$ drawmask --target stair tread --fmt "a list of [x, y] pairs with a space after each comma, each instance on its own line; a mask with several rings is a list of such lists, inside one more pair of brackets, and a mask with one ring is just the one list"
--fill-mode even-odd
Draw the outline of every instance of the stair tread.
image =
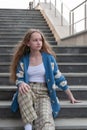
[[[71, 101], [62, 101], [64, 100], [60, 101], [61, 108], [87, 108], [87, 100], [82, 100], [78, 103], [73, 104], [71, 103], [69, 102]], [[3, 108], [10, 107], [11, 103], [11, 101], [5, 101], [7, 100], [3, 101], [0, 101], [0, 107]]]
[[[80, 65], [78, 66], [83, 65], [87, 65], [87, 63], [82, 63], [84, 62], [80, 63], [72, 62], [74, 63], [67, 62], [63, 63], [61, 62], [56, 63], [59, 65], [78, 65], [76, 66]], [[0, 65], [10, 65], [12, 63], [8, 62], [0, 62]]]
[[0, 119], [0, 127], [8, 127], [6, 128], [11, 127], [18, 127], [23, 126], [23, 124], [21, 120], [19, 119]]
[[[65, 54], [67, 53], [56, 53], [56, 56], [87, 56], [87, 53], [75, 54], [69, 53]], [[0, 53], [0, 55], [1, 55], [3, 56], [8, 54], [4, 53]], [[9, 53], [9, 55], [14, 55], [11, 53]]]
[[[87, 118], [62, 118], [64, 119], [60, 118], [56, 118], [58, 119], [55, 119], [55, 124], [56, 128], [61, 129], [68, 129], [72, 127], [74, 129], [75, 128], [79, 128], [77, 129], [82, 128], [87, 128]], [[0, 128], [4, 127], [2, 128], [7, 127], [7, 128], [10, 127], [8, 128], [13, 127], [23, 127], [23, 123], [22, 123], [21, 119], [0, 119]]]
[[[78, 72], [80, 73], [72, 72], [74, 73], [67, 72], [69, 73], [62, 73], [63, 75], [75, 77], [76, 76], [80, 76], [78, 77], [83, 76], [83, 77], [87, 76], [87, 71], [86, 73]], [[0, 76], [5, 77], [6, 76], [10, 76], [10, 73], [7, 73], [3, 72], [5, 73], [0, 73]]]
[[[71, 85], [68, 87], [72, 90], [79, 90], [77, 91], [83, 90], [87, 90], [87, 85]], [[15, 86], [17, 85], [0, 85], [0, 90], [6, 90], [7, 88], [8, 91], [11, 90], [18, 88]], [[61, 91], [62, 91], [62, 90], [61, 89]]]
[[70, 130], [74, 129], [72, 130], [76, 129], [74, 130], [78, 129], [78, 130], [82, 128], [83, 129], [87, 129], [87, 118], [70, 118], [66, 119], [68, 118], [61, 119], [59, 118], [55, 120], [55, 124], [58, 129], [72, 129]]

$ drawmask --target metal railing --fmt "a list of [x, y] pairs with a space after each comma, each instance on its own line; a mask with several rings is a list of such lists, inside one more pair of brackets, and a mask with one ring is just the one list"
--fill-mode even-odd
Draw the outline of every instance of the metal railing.
[[[54, 15], [56, 18], [58, 14], [57, 13], [58, 10], [60, 14], [60, 24], [61, 26], [65, 26], [66, 25], [69, 29], [69, 35], [75, 34], [75, 33], [87, 30], [87, 0], [86, 0], [71, 10], [61, 1], [63, 0], [33, 0], [33, 6], [35, 7], [37, 4], [42, 3], [49, 3], [49, 7], [50, 11], [52, 9], [51, 6], [53, 5], [55, 9], [54, 11]], [[81, 12], [80, 14], [78, 13]]]
[[70, 31], [69, 29], [70, 33], [71, 34], [75, 34], [75, 33], [87, 30], [87, 0], [86, 0], [74, 8], [70, 11], [70, 21], [69, 19], [70, 23], [69, 26], [70, 24]]

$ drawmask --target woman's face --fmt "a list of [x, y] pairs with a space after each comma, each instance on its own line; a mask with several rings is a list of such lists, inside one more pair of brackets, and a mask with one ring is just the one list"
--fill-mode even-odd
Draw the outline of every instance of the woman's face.
[[29, 43], [26, 45], [30, 47], [30, 50], [36, 51], [40, 51], [42, 47], [42, 38], [40, 33], [36, 32], [32, 33]]

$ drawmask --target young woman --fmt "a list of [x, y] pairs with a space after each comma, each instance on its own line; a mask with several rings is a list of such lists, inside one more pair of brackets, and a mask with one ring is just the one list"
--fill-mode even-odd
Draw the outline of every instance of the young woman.
[[65, 78], [61, 73], [56, 62], [55, 58], [55, 54], [52, 50], [50, 46], [46, 40], [43, 34], [40, 30], [34, 29], [30, 29], [26, 34], [23, 39], [21, 43], [17, 47], [14, 56], [13, 54], [13, 58], [11, 66], [11, 78], [16, 84], [18, 88], [18, 99], [19, 107], [22, 119], [24, 123], [24, 126], [25, 130], [32, 130], [32, 126], [34, 122], [35, 130], [55, 130], [54, 118], [58, 116], [58, 113], [60, 109], [60, 106], [59, 101], [57, 96], [56, 98], [56, 87], [58, 87], [63, 90], [68, 96], [71, 103], [77, 103], [78, 101], [73, 96], [67, 84], [67, 82]]

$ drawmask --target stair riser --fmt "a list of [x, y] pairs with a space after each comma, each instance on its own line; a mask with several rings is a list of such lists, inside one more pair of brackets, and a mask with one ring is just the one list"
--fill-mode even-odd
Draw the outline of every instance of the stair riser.
[[[39, 19], [44, 21], [43, 15], [42, 17], [41, 14], [31, 14], [27, 15], [29, 14], [27, 13], [23, 15], [19, 14], [9, 15], [4, 14], [6, 15], [1, 15], [0, 13], [0, 21], [5, 20], [5, 22], [7, 18], [7, 22], [10, 20], [16, 19], [14, 20], [20, 21], [20, 19], [25, 20], [26, 19], [30, 20], [33, 19], [31, 20], [36, 19], [36, 20]], [[34, 16], [36, 15], [37, 17]]]
[[[60, 113], [59, 111], [59, 116], [57, 117], [61, 118], [65, 118], [63, 117], [70, 118], [68, 117], [72, 118], [79, 117], [83, 118], [81, 117], [87, 118], [87, 108], [61, 108]], [[15, 118], [13, 119], [18, 118], [16, 119], [20, 118], [20, 116], [19, 112], [15, 113], [11, 112], [11, 111], [10, 107], [3, 107], [5, 108], [0, 108], [0, 118], [6, 118], [4, 119], [9, 118], [7, 119], [11, 118]]]
[[[13, 55], [8, 55], [10, 54], [6, 55], [0, 55], [0, 62], [11, 62], [12, 56]], [[3, 57], [3, 58], [2, 59], [2, 57]]]
[[12, 100], [13, 96], [15, 92], [15, 90], [9, 90], [5, 91], [1, 90], [0, 93], [0, 100], [6, 100], [4, 101], [8, 100]]
[[83, 77], [79, 76], [75, 76], [73, 77], [69, 76], [65, 76], [68, 83], [68, 85], [87, 85], [87, 76], [81, 76]]
[[[8, 41], [10, 42], [5, 41], [1, 41], [2, 44], [5, 45], [15, 45], [20, 41]], [[55, 41], [50, 41], [48, 42], [52, 45], [57, 45], [57, 42]]]
[[[81, 49], [81, 48], [77, 48], [77, 51], [76, 52], [74, 52], [74, 49], [72, 48], [72, 51], [70, 52], [70, 51], [68, 51], [69, 49], [63, 49], [63, 52], [61, 50], [60, 47], [59, 48], [58, 47], [54, 47], [52, 48], [58, 54], [59, 53], [59, 54], [65, 54], [68, 53], [68, 54], [81, 54], [81, 53], [84, 54], [85, 53], [86, 54], [87, 53], [87, 48], [86, 47]], [[24, 36], [24, 33], [21, 34], [12, 34], [12, 35], [11, 34], [9, 34], [9, 37], [8, 34], [0, 34], [0, 37], [2, 37], [0, 39], [2, 38], [3, 41], [3, 38], [6, 38], [7, 37], [7, 39], [11, 39], [12, 40], [12, 39], [19, 38], [17, 39], [16, 42], [18, 39], [21, 39]], [[8, 46], [3, 46], [0, 48], [0, 52], [2, 52], [3, 53], [4, 51], [7, 52], [9, 49], [12, 50], [15, 46], [13, 44], [11, 44], [11, 47]], [[48, 34], [47, 33], [45, 34], [48, 40], [51, 41], [51, 37], [54, 35], [48, 33]], [[9, 45], [8, 42], [6, 42], [6, 45]], [[13, 37], [12, 35], [14, 35]], [[52, 39], [54, 39], [53, 37]], [[12, 41], [12, 43], [14, 42]], [[17, 35], [17, 37], [16, 36]], [[13, 38], [11, 39], [11, 38]], [[52, 40], [52, 41], [54, 41]], [[11, 42], [11, 41], [10, 41]], [[12, 45], [13, 45], [13, 46]], [[71, 49], [70, 50], [71, 50]]]
[[[86, 65], [77, 65], [79, 66], [75, 65], [77, 66], [73, 65], [59, 65], [59, 68], [62, 73], [70, 73], [68, 72], [77, 73], [87, 73], [87, 69]], [[0, 65], [0, 72], [3, 73], [8, 73], [9, 71], [9, 69], [10, 65], [4, 65], [6, 64], [2, 65], [4, 64]], [[10, 50], [9, 49], [9, 51], [10, 51]]]
[[24, 130], [24, 128], [22, 127], [2, 127], [4, 128], [0, 127], [0, 130]]
[[10, 106], [8, 107], [0, 108], [0, 118], [6, 118], [4, 119], [9, 118], [7, 119], [12, 118], [16, 119], [21, 118], [19, 111], [15, 113], [12, 112]]
[[28, 10], [20, 9], [3, 9], [5, 10], [1, 9], [0, 10], [0, 14], [5, 15], [9, 14], [7, 15], [13, 14], [11, 15], [15, 14], [19, 14], [18, 13], [21, 15], [24, 14], [25, 16], [26, 12], [29, 12], [29, 14], [41, 14], [39, 10], [35, 11], [36, 10], [32, 10], [26, 9]]
[[61, 108], [59, 115], [59, 118], [65, 118], [63, 117], [70, 118], [68, 117], [72, 118], [76, 118], [74, 117], [80, 118], [78, 117], [84, 118], [82, 117], [87, 118], [87, 108]]
[[[87, 130], [87, 128], [78, 128], [77, 127], [75, 128], [76, 127], [72, 128], [74, 127], [69, 128], [71, 127], [67, 128], [68, 127], [64, 128], [58, 127], [57, 129], [57, 126], [55, 130]], [[22, 127], [6, 127], [8, 128], [4, 127], [3, 128], [1, 127], [0, 126], [0, 130], [24, 130], [24, 128]], [[34, 128], [33, 130], [35, 130]]]
[[[42, 29], [45, 30], [50, 28], [47, 26], [43, 26], [32, 24], [30, 25], [25, 26], [17, 25], [12, 25], [14, 26], [8, 25], [5, 27], [4, 26], [0, 27], [0, 29], [2, 29], [3, 31], [4, 28], [9, 30], [10, 29], [15, 29], [13, 28], [22, 29], [35, 28], [42, 30]], [[26, 21], [25, 24], [27, 24]], [[19, 24], [20, 24], [20, 23], [19, 22]]]
[[[59, 126], [58, 127], [56, 127], [56, 130], [87, 130], [87, 128], [83, 126], [83, 127], [80, 127], [80, 126], [76, 126], [76, 127], [72, 126], [70, 127], [70, 126], [63, 126], [63, 127], [60, 126], [60, 127]], [[84, 128], [83, 127], [84, 127]]]
[[[87, 85], [87, 76], [81, 76], [83, 77], [79, 76], [81, 77], [77, 76], [79, 77], [75, 76], [74, 77], [66, 76], [65, 76], [68, 82], [68, 85]], [[0, 84], [5, 85], [12, 85], [12, 83], [10, 83], [9, 78], [8, 76], [2, 76], [4, 77], [0, 76]]]
[[59, 57], [58, 55], [56, 59], [58, 63], [59, 62], [63, 62], [61, 63], [66, 62], [71, 62], [69, 63], [73, 62], [71, 63], [75, 62], [73, 63], [77, 62], [75, 63], [82, 63], [80, 62], [84, 63], [87, 63], [87, 56], [86, 55], [84, 56], [85, 55], [81, 56], [75, 56], [77, 55], [72, 56], [74, 55], [68, 56], [64, 55], [66, 56], [59, 55]]
[[[70, 62], [74, 63], [72, 62], [76, 63], [74, 62], [79, 63], [87, 63], [87, 56], [60, 56], [59, 54], [59, 57], [58, 55], [56, 59], [58, 63], [61, 62], [63, 63], [66, 62], [64, 63], [69, 62], [72, 63]], [[12, 55], [3, 54], [5, 55], [0, 54], [0, 62], [5, 62], [3, 61], [8, 62], [12, 61], [11, 60]], [[3, 56], [3, 60], [2, 58]]]
[[59, 70], [60, 68], [61, 72], [66, 73], [70, 73], [68, 72], [75, 73], [87, 73], [87, 65], [59, 65]]
[[[0, 90], [0, 100], [7, 100], [11, 101], [14, 93], [15, 93], [15, 90]], [[72, 92], [75, 98], [81, 100], [86, 100], [87, 98], [87, 90], [80, 90], [82, 91], [76, 90], [78, 91], [72, 90]], [[68, 100], [68, 98], [64, 92], [62, 91], [57, 91], [57, 95], [60, 101], [61, 100]]]
[[[23, 37], [17, 38], [14, 37], [14, 38], [9, 37], [11, 38], [7, 38], [3, 37], [5, 38], [0, 38], [0, 42], [3, 41], [9, 42], [10, 41], [16, 41], [16, 42], [21, 40], [22, 38]], [[54, 41], [54, 38], [52, 37], [47, 37], [47, 40], [50, 41]]]
[[68, 53], [72, 54], [70, 53], [75, 54], [87, 53], [87, 47], [56, 47], [53, 49], [56, 49], [54, 50], [58, 52], [56, 53], [66, 53], [64, 54]]
[[66, 54], [67, 53], [72, 54], [76, 54], [87, 53], [87, 47], [53, 47], [53, 50], [57, 53], [65, 53]]
[[[71, 90], [71, 91], [76, 99], [81, 100], [87, 100], [87, 90], [82, 90], [76, 89], [78, 90]], [[60, 101], [61, 100], [68, 100], [68, 98], [66, 94], [62, 91], [57, 91], [57, 95]], [[12, 99], [12, 98], [11, 97], [11, 99]]]
[[[15, 33], [19, 32], [20, 34], [21, 32], [24, 33], [29, 29], [32, 28], [28, 26], [26, 29], [22, 28], [17, 29], [19, 28], [14, 28]], [[13, 28], [9, 28], [9, 30], [5, 28], [4, 29], [0, 29], [0, 33], [2, 31], [6, 33], [11, 32], [9, 33], [13, 32]], [[40, 29], [43, 31], [43, 33], [51, 33], [51, 31], [49, 30], [47, 30], [43, 28], [44, 29]], [[41, 28], [37, 28], [39, 29]]]
[[[17, 37], [21, 37], [25, 35], [25, 33], [23, 32], [12, 32], [14, 33], [8, 32], [9, 33], [4, 32], [0, 32], [0, 37], [5, 37], [3, 36], [11, 38], [9, 37], [15, 37], [16, 38]], [[53, 34], [51, 33], [45, 33], [43, 34], [47, 37], [53, 37]], [[8, 47], [9, 47], [9, 46], [8, 45]], [[54, 48], [55, 48], [55, 47], [54, 46]], [[56, 46], [56, 48], [57, 48], [57, 47]]]

